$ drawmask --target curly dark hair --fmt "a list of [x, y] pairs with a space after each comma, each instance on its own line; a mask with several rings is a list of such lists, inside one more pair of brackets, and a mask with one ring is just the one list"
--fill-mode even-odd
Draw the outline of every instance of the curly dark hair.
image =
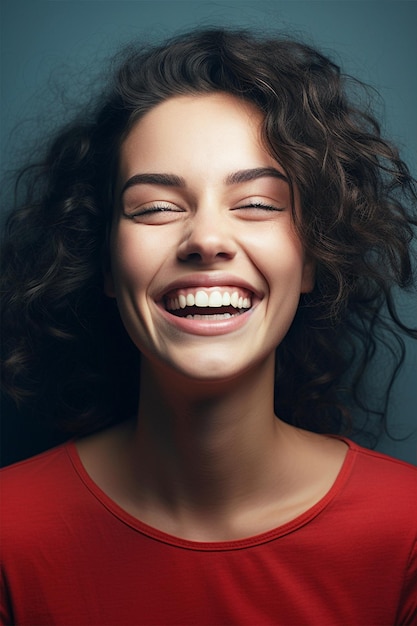
[[[410, 241], [416, 224], [416, 186], [397, 150], [381, 137], [380, 128], [366, 105], [356, 103], [359, 83], [341, 73], [337, 65], [314, 48], [286, 37], [271, 38], [240, 30], [204, 29], [180, 35], [161, 45], [146, 47], [132, 46], [123, 51], [108, 88], [97, 98], [98, 105], [60, 131], [52, 140], [43, 161], [23, 170], [16, 184], [20, 202], [10, 214], [5, 231], [2, 261], [3, 324], [2, 359], [4, 389], [18, 402], [31, 402], [37, 413], [60, 423], [72, 433], [84, 433], [125, 418], [137, 408], [140, 355], [127, 336], [113, 300], [103, 295], [103, 269], [108, 265], [108, 239], [114, 204], [114, 190], [120, 144], [138, 119], [158, 103], [176, 95], [226, 92], [256, 105], [264, 115], [263, 138], [268, 151], [284, 168], [293, 192], [296, 186], [301, 197], [301, 215], [294, 214], [295, 223], [308, 255], [317, 263], [315, 291], [302, 296], [293, 325], [276, 352], [276, 413], [285, 420], [311, 430], [339, 432], [347, 426], [351, 407], [357, 404], [369, 411], [378, 411], [365, 405], [360, 384], [378, 344], [390, 345], [392, 360], [390, 387], [405, 353], [401, 333], [416, 334], [399, 319], [392, 293], [395, 287], [410, 288], [414, 284]], [[386, 405], [379, 411], [383, 421]]]

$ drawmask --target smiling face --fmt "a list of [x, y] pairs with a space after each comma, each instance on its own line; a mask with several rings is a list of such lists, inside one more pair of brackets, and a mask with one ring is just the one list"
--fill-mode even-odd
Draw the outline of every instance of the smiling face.
[[256, 107], [225, 94], [174, 97], [155, 107], [137, 122], [122, 145], [120, 155], [118, 204], [111, 237], [111, 273], [106, 278], [106, 293], [117, 298], [122, 319], [133, 341], [147, 359], [195, 379], [218, 380], [234, 377], [268, 359], [273, 363], [274, 351], [287, 332], [297, 309], [300, 293], [313, 289], [313, 268], [305, 259], [302, 245], [295, 233], [292, 220], [290, 189], [282, 169], [263, 147], [260, 139], [262, 116]]

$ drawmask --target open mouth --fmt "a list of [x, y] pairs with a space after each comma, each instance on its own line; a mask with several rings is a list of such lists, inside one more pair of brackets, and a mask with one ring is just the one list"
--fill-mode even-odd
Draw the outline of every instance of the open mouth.
[[174, 290], [165, 295], [164, 300], [165, 309], [171, 314], [180, 317], [196, 320], [222, 321], [226, 319], [240, 315], [249, 310], [252, 306], [253, 294], [246, 290], [241, 288], [219, 287], [204, 289], [200, 288], [196, 289], [182, 289]]

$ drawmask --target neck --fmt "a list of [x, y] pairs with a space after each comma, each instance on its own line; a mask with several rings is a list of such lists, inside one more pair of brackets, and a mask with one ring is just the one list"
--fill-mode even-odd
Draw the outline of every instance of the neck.
[[207, 382], [190, 385], [190, 381], [173, 377], [172, 373], [155, 372], [147, 362], [142, 369], [141, 398], [137, 430], [134, 440], [135, 462], [137, 470], [148, 485], [147, 492], [160, 498], [170, 500], [169, 505], [175, 508], [180, 504], [189, 510], [200, 511], [203, 516], [215, 508], [217, 512], [232, 509], [251, 494], [260, 492], [260, 483], [270, 474], [272, 459], [275, 455], [278, 431], [282, 426], [275, 416], [273, 410], [274, 366], [272, 357], [254, 371], [249, 372], [238, 380], [212, 384]]
[[124, 509], [148, 524], [177, 536], [200, 541], [220, 541], [254, 535], [290, 520], [306, 510], [327, 493], [336, 478], [346, 453], [346, 445], [339, 441], [299, 430], [280, 421], [273, 413], [274, 364], [271, 358], [237, 380], [213, 384], [184, 380], [170, 372], [154, 371], [149, 363], [143, 363], [141, 395], [138, 419], [82, 440], [78, 444], [79, 453], [88, 473], [99, 486]]

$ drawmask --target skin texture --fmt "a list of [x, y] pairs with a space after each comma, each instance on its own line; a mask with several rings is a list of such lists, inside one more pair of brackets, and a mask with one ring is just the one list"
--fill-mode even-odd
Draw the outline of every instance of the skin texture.
[[[125, 509], [143, 521], [168, 533], [199, 541], [229, 540], [260, 533], [296, 517], [318, 501], [331, 487], [343, 462], [347, 446], [339, 440], [301, 431], [280, 421], [273, 413], [274, 352], [292, 322], [301, 294], [314, 288], [314, 271], [293, 228], [289, 185], [279, 164], [265, 151], [260, 138], [261, 114], [252, 106], [224, 93], [172, 98], [154, 108], [136, 123], [121, 147], [118, 187], [119, 192], [111, 238], [111, 271], [105, 278], [106, 295], [117, 298], [120, 314], [133, 342], [142, 353], [141, 390], [137, 419], [80, 441], [77, 447], [85, 467], [97, 484]], [[208, 292], [237, 290], [252, 301], [246, 312], [224, 319], [184, 319], [167, 310], [167, 292], [173, 297], [199, 290]]]
[[[243, 170], [268, 167], [283, 171], [262, 146], [259, 139], [261, 117], [257, 110], [226, 95], [172, 98], [155, 108], [137, 123], [122, 147], [120, 165], [120, 187], [137, 174], [150, 173], [173, 174], [184, 179], [185, 186], [165, 187], [161, 185], [138, 184], [128, 187], [122, 196], [120, 210], [113, 229], [112, 245], [113, 253], [112, 276], [107, 293], [116, 293], [121, 314], [134, 342], [155, 363], [161, 361], [192, 378], [220, 380], [236, 375], [269, 357], [287, 331], [296, 310], [301, 292], [313, 287], [313, 274], [292, 227], [289, 185], [283, 180], [267, 176], [248, 182], [229, 184], [226, 177]], [[173, 283], [182, 285], [185, 280], [188, 286], [205, 282], [207, 287], [217, 284], [226, 286], [244, 283], [255, 293], [257, 301], [244, 325], [235, 331], [219, 334], [221, 325], [214, 321], [207, 330], [194, 323], [186, 333], [177, 328], [175, 317], [161, 315], [160, 298]], [[280, 210], [247, 207], [255, 201]], [[167, 209], [164, 213], [142, 213], [159, 205]], [[200, 332], [208, 332], [205, 339]]]

